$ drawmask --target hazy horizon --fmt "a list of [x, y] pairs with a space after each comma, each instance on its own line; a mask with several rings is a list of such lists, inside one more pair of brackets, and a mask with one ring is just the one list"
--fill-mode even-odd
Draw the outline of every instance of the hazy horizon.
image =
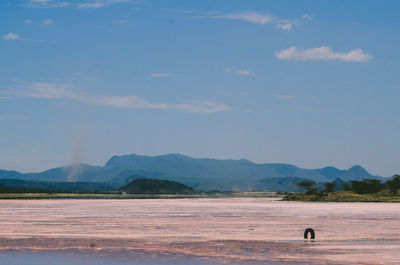
[[[76, 163], [83, 164], [87, 164], [93, 166], [98, 166], [102, 167], [105, 166], [108, 161], [114, 156], [122, 156], [133, 155], [144, 156], [153, 157], [171, 155], [181, 155], [197, 159], [205, 159], [228, 160], [242, 160], [244, 159], [256, 164], [286, 164], [290, 165], [288, 163], [272, 162], [255, 162], [250, 160], [246, 158], [224, 158], [202, 157], [196, 157], [185, 154], [177, 153], [160, 154], [154, 155], [147, 155], [132, 153], [128, 154], [115, 154], [111, 155], [108, 159], [101, 164], [91, 164], [84, 162], [86, 161], [80, 161]], [[74, 162], [69, 164], [57, 165], [53, 167], [49, 168], [46, 168], [42, 170], [34, 171], [20, 171], [16, 170], [21, 173], [37, 173], [45, 171], [54, 168], [69, 166], [74, 166]], [[374, 175], [378, 176], [378, 175], [368, 171], [364, 166], [355, 164], [347, 168], [336, 168], [340, 170], [347, 170], [351, 168], [356, 166], [360, 166], [366, 170], [371, 174]], [[320, 169], [318, 168], [306, 168], [298, 165], [290, 164], [299, 168], [306, 169]], [[327, 166], [319, 167], [321, 168], [335, 166], [329, 165], [325, 165]], [[392, 177], [392, 175], [388, 176], [384, 176], [380, 175], [379, 176], [384, 177]], [[5, 169], [8, 170], [14, 170], [16, 169]], [[0, 170], [2, 169], [4, 168], [0, 168]]]
[[23, 0], [0, 3], [0, 48], [2, 56], [0, 78], [0, 169], [34, 172], [80, 162], [101, 166], [114, 154], [156, 155], [178, 153], [197, 158], [202, 157], [221, 159], [248, 159], [256, 163], [287, 163], [303, 168], [321, 168], [329, 165], [344, 170], [358, 164], [372, 174], [387, 177], [399, 173], [400, 127], [398, 100], [400, 96], [400, 54], [395, 46], [400, 41], [398, 12], [400, 5], [399, 1], [334, 1], [330, 2], [312, 1], [223, 1], [99, 0], [95, 1], [85, 0]]

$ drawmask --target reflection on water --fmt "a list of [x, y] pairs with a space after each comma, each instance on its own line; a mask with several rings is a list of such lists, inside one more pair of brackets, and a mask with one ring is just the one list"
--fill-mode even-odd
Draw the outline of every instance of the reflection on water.
[[[200, 257], [203, 262], [210, 260], [225, 262], [297, 262], [373, 264], [397, 264], [400, 259], [399, 249], [400, 245], [400, 205], [388, 203], [317, 203], [285, 202], [268, 199], [257, 199], [242, 198], [238, 199], [112, 200], [30, 200], [0, 201], [0, 249], [72, 250], [88, 251], [92, 253], [127, 250], [136, 252], [135, 256], [141, 251], [163, 258], [166, 252], [169, 256], [192, 257], [197, 262]], [[304, 241], [303, 234], [306, 227], [313, 227], [316, 233], [316, 242]], [[0, 263], [5, 264], [1, 259], [11, 255], [0, 256]], [[90, 248], [90, 244], [96, 244], [95, 250]], [[58, 254], [51, 252], [51, 256], [56, 258]], [[45, 255], [41, 251], [38, 260]], [[126, 264], [114, 262], [106, 264]]]

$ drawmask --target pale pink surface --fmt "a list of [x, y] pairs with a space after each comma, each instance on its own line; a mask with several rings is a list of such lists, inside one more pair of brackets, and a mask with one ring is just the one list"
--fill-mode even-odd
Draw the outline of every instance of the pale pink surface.
[[[0, 200], [0, 238], [38, 237], [45, 236], [60, 238], [76, 237], [89, 238], [120, 238], [160, 242], [188, 242], [210, 240], [255, 240], [273, 242], [296, 242], [318, 251], [319, 258], [329, 261], [345, 262], [349, 260], [364, 263], [393, 263], [400, 262], [400, 204], [390, 203], [319, 203], [285, 202], [272, 199], [261, 199], [242, 198], [238, 199], [162, 199], [140, 200]], [[302, 242], [303, 232], [308, 226], [316, 230], [316, 240], [315, 244]], [[284, 251], [281, 256], [285, 256]]]

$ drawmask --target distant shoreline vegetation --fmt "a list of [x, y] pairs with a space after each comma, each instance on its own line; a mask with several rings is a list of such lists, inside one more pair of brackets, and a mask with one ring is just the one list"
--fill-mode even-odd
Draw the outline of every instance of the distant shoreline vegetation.
[[313, 181], [306, 181], [298, 182], [296, 185], [307, 190], [303, 193], [290, 193], [282, 199], [286, 201], [299, 201], [310, 202], [314, 201], [319, 202], [400, 202], [400, 175], [395, 175], [384, 183], [379, 180], [375, 179], [351, 180], [347, 183], [342, 184], [343, 190], [335, 190], [335, 183], [325, 183], [325, 190], [318, 190], [316, 186], [317, 183]]
[[110, 191], [97, 191], [89, 192], [50, 190], [26, 188], [9, 188], [0, 186], [0, 199], [167, 199], [190, 198], [243, 198], [247, 197], [252, 198], [279, 197], [279, 195], [275, 192], [264, 191], [248, 192], [229, 192], [211, 191], [207, 192], [197, 191], [181, 183], [174, 181], [162, 180], [154, 179], [140, 178], [132, 181], [128, 184], [118, 189]]
[[264, 191], [259, 191], [257, 192], [204, 192], [193, 194], [124, 194], [116, 192], [110, 193], [64, 193], [60, 192], [52, 193], [0, 193], [0, 200], [23, 199], [85, 199], [191, 199], [196, 199], [207, 198], [211, 199], [228, 198], [275, 198], [279, 200], [284, 196], [276, 192]]

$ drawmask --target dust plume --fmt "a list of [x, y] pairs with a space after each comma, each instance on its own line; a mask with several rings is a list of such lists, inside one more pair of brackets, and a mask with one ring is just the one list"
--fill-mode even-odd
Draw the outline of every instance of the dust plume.
[[75, 177], [79, 171], [80, 167], [81, 169], [84, 154], [86, 139], [86, 127], [84, 126], [80, 126], [80, 127], [74, 141], [73, 145], [71, 161], [72, 163], [67, 179], [68, 183], [76, 180]]

